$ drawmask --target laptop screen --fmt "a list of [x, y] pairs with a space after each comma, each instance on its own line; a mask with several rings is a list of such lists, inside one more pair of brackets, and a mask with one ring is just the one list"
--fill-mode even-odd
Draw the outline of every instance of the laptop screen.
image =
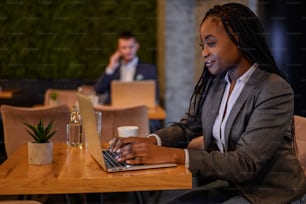
[[89, 98], [83, 95], [78, 93], [77, 96], [79, 104], [80, 113], [82, 118], [82, 122], [83, 128], [85, 134], [87, 146], [89, 152], [100, 165], [106, 171], [106, 167], [103, 159], [102, 152], [101, 143], [99, 137], [96, 123], [94, 107]]
[[141, 105], [145, 105], [149, 108], [153, 108], [156, 106], [156, 102], [155, 98], [156, 94], [156, 88], [155, 81], [153, 80], [147, 80], [128, 82], [124, 82], [117, 80], [113, 80], [111, 84], [111, 100], [112, 106], [122, 107], [133, 106]]

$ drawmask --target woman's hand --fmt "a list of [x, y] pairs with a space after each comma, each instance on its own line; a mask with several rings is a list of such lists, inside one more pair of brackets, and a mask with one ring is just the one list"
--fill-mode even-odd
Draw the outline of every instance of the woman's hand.
[[120, 155], [116, 158], [120, 162], [125, 161], [129, 164], [150, 164], [167, 163], [171, 163], [184, 164], [185, 162], [185, 155], [184, 150], [175, 148], [171, 148], [160, 146], [154, 145], [156, 144], [148, 143], [137, 142], [135, 143], [131, 143], [123, 146], [119, 150]]
[[149, 164], [166, 163], [170, 163], [185, 164], [185, 155], [184, 150], [175, 148], [171, 148], [159, 146], [156, 145], [156, 141], [155, 137], [127, 137], [129, 138], [115, 137], [110, 142], [110, 147], [109, 147], [111, 151], [119, 153], [119, 155], [117, 158], [118, 161], [125, 161], [129, 164]]
[[114, 137], [109, 143], [109, 149], [113, 152], [119, 151], [119, 149], [126, 145], [133, 143], [146, 143], [155, 144], [157, 143], [155, 137], [130, 137], [126, 138], [120, 137]]

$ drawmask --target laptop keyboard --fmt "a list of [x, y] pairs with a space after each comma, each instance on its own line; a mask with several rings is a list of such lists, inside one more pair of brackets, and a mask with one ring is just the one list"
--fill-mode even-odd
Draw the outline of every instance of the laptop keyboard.
[[125, 166], [128, 164], [125, 162], [119, 162], [115, 159], [119, 154], [115, 152], [111, 152], [108, 150], [103, 150], [103, 155], [105, 160], [109, 166], [114, 167], [120, 167]]

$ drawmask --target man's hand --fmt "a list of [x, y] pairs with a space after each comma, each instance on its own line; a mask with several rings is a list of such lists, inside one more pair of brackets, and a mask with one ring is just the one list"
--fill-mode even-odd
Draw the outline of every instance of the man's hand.
[[113, 53], [113, 55], [111, 55], [108, 66], [107, 67], [110, 71], [114, 71], [119, 64], [120, 62], [119, 63], [120, 57], [121, 56], [119, 52], [120, 51], [115, 51], [117, 52]]

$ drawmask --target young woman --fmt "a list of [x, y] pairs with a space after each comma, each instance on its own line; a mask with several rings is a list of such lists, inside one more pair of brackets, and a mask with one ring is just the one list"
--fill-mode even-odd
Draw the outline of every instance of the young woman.
[[[264, 38], [264, 31], [257, 17], [249, 8], [237, 3], [230, 3], [220, 6], [216, 6], [209, 10], [202, 22], [200, 28], [202, 55], [204, 62], [204, 68], [190, 101], [190, 106], [187, 114], [180, 122], [159, 130], [145, 138], [122, 138], [114, 139], [111, 143], [111, 149], [120, 153], [118, 160], [127, 162], [131, 164], [174, 162], [185, 165], [205, 182], [217, 179], [226, 180], [229, 184], [228, 188], [223, 188], [216, 197], [214, 193], [205, 193], [201, 190], [194, 190], [177, 199], [173, 203], [205, 203], [206, 201], [231, 203], [288, 203], [301, 197], [304, 193], [306, 186], [304, 174], [296, 156], [296, 151], [294, 147], [294, 137], [292, 133], [293, 103], [294, 94], [290, 86], [284, 79], [284, 75], [278, 69]], [[203, 135], [204, 143], [204, 150], [198, 150], [186, 149], [189, 142], [194, 138]]]

